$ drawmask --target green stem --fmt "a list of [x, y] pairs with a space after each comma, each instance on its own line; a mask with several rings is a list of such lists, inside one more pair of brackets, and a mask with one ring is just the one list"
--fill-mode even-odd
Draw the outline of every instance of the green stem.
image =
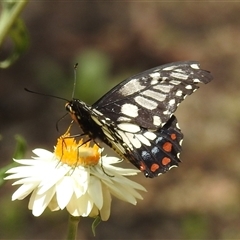
[[80, 217], [75, 217], [71, 215], [70, 215], [68, 223], [68, 229], [67, 240], [75, 240], [77, 236], [77, 232], [78, 226], [80, 219]]
[[3, 43], [4, 40], [12, 26], [28, 2], [28, 0], [20, 0], [22, 1], [17, 1], [10, 11], [5, 9], [4, 8], [4, 4], [9, 4], [3, 2], [2, 5], [2, 14], [0, 17], [0, 48]]

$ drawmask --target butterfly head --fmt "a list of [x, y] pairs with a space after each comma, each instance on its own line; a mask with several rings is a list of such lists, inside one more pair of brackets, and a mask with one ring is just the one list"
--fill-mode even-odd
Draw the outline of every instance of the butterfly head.
[[68, 102], [65, 104], [65, 108], [70, 115], [72, 119], [76, 122], [78, 122], [76, 115], [75, 106], [74, 102], [77, 101], [73, 99], [73, 100]]

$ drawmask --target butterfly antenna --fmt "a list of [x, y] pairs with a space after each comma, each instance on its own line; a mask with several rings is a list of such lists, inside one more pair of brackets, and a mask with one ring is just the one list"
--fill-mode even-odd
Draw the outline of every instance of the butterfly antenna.
[[24, 88], [24, 90], [30, 93], [37, 94], [38, 95], [50, 97], [62, 100], [69, 102], [67, 101], [70, 101], [64, 98], [60, 97], [49, 94], [42, 93], [27, 89], [28, 88]]
[[78, 64], [77, 62], [74, 66], [74, 81], [73, 85], [72, 98], [73, 100], [74, 96], [76, 87], [77, 73], [77, 70]]

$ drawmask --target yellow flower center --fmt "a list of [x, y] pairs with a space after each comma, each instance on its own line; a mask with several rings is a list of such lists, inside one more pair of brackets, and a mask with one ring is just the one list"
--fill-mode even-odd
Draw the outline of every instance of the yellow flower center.
[[55, 155], [59, 158], [61, 162], [74, 167], [81, 165], [82, 166], [92, 166], [98, 164], [98, 163], [100, 159], [100, 153], [99, 148], [95, 143], [93, 147], [89, 147], [90, 143], [90, 142], [83, 144], [83, 140], [81, 138], [78, 143], [74, 138], [70, 136], [69, 132], [69, 128], [68, 130], [65, 134], [58, 138], [56, 147], [55, 148]]

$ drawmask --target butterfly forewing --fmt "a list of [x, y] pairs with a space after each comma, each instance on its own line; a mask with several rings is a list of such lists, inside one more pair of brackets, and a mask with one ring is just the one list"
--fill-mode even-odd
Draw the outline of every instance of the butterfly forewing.
[[130, 122], [135, 123], [143, 127], [153, 129], [157, 129], [165, 124], [176, 110], [181, 101], [198, 89], [198, 83], [207, 83], [212, 80], [211, 74], [207, 71], [200, 69], [199, 64], [193, 61], [189, 61], [187, 62], [177, 62], [156, 67], [127, 79], [118, 85], [96, 102], [93, 107], [116, 122]]

